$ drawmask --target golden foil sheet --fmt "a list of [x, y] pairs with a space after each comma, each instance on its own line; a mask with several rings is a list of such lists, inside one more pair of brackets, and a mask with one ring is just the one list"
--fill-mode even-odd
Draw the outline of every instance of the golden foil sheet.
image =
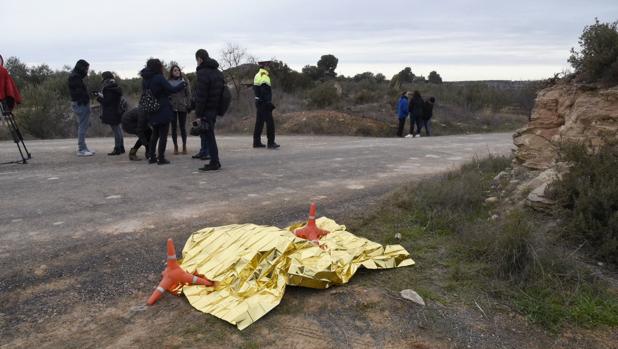
[[259, 319], [280, 303], [287, 285], [324, 289], [328, 287], [347, 283], [360, 266], [370, 269], [384, 269], [414, 265], [407, 251], [400, 245], [384, 246], [347, 232], [345, 227], [325, 217], [316, 220], [317, 227], [331, 232], [320, 240], [318, 244], [297, 237], [291, 232], [301, 226], [289, 227], [285, 229], [251, 224], [206, 228], [192, 234], [185, 245], [180, 266], [189, 273], [196, 273], [216, 282], [214, 287], [185, 285], [182, 291], [192, 306], [201, 311], [215, 316], [237, 326], [241, 330]]

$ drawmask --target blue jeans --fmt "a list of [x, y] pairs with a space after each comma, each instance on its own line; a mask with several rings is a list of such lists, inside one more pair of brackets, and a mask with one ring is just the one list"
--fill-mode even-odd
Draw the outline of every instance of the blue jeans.
[[115, 141], [115, 149], [117, 149], [124, 148], [123, 137], [123, 133], [121, 128], [119, 124], [117, 125], [110, 125], [111, 128], [113, 132]]
[[76, 120], [78, 124], [78, 129], [77, 133], [78, 137], [78, 151], [83, 151], [88, 150], [85, 140], [86, 133], [90, 125], [90, 116], [91, 110], [88, 104], [83, 105], [79, 105], [75, 102], [72, 102], [71, 105], [72, 110], [75, 114]]
[[206, 134], [200, 134], [201, 147], [199, 153], [201, 155], [205, 156], [209, 155], [208, 143], [207, 139]]

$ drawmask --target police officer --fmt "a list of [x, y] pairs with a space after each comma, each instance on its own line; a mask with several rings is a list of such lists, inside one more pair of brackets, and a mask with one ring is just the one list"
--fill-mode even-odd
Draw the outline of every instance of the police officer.
[[[261, 148], [276, 149], [280, 147], [275, 141], [275, 126], [272, 112], [275, 108], [272, 102], [272, 93], [271, 82], [267, 68], [271, 61], [265, 61], [263, 62], [258, 62], [260, 68], [254, 78], [254, 82], [253, 87], [255, 95], [256, 113], [256, 122], [254, 130], [253, 148]], [[264, 145], [261, 141], [261, 136], [264, 124], [266, 122], [267, 145]]]

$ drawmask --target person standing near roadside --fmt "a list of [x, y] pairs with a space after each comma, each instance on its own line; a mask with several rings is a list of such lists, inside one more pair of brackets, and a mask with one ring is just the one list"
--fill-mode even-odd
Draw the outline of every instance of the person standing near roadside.
[[106, 155], [112, 156], [119, 155], [125, 153], [122, 130], [120, 126], [122, 114], [121, 116], [120, 104], [122, 97], [122, 91], [120, 87], [116, 82], [112, 73], [108, 71], [102, 73], [103, 80], [101, 90], [101, 91], [97, 93], [97, 100], [101, 105], [102, 109], [101, 116], [101, 122], [110, 126], [114, 135], [115, 143], [114, 150]]
[[[165, 153], [170, 123], [174, 115], [171, 103], [169, 98], [171, 94], [178, 92], [185, 88], [188, 85], [184, 81], [174, 87], [167, 81], [163, 75], [163, 63], [158, 59], [152, 58], [147, 61], [146, 67], [140, 73], [143, 79], [142, 86], [144, 93], [149, 89], [152, 95], [158, 102], [159, 106], [158, 110], [148, 115], [148, 119], [149, 123], [152, 127], [152, 134], [149, 146], [149, 164], [165, 165], [171, 163], [165, 157]], [[157, 150], [157, 155], [154, 154]]]
[[182, 154], [187, 154], [187, 149], [186, 145], [187, 141], [187, 136], [186, 125], [187, 115], [190, 111], [191, 99], [190, 89], [180, 68], [178, 65], [173, 65], [170, 71], [170, 75], [168, 80], [171, 85], [175, 86], [183, 82], [187, 83], [187, 87], [182, 90], [171, 95], [171, 101], [174, 114], [171, 124], [172, 128], [172, 138], [174, 146], [174, 155], [179, 155], [179, 149], [177, 139], [177, 130], [180, 129], [182, 144]]
[[90, 106], [90, 96], [83, 80], [87, 77], [89, 69], [89, 63], [81, 58], [77, 62], [74, 68], [71, 72], [68, 79], [68, 84], [71, 101], [71, 108], [75, 115], [78, 126], [77, 134], [78, 138], [78, 145], [77, 156], [91, 156], [95, 154], [95, 152], [88, 149], [85, 139], [87, 131], [90, 125], [90, 115], [91, 111]]
[[414, 130], [414, 126], [416, 125], [416, 129], [420, 137], [420, 132], [421, 126], [423, 122], [423, 116], [424, 102], [419, 91], [414, 91], [413, 94], [412, 99], [410, 102], [409, 111], [411, 120], [410, 133], [412, 137], [416, 137], [416, 134]]
[[124, 132], [136, 135], [138, 138], [134, 146], [130, 149], [129, 158], [132, 161], [140, 161], [141, 159], [137, 156], [137, 152], [142, 145], [145, 147], [146, 151], [145, 150], [146, 159], [149, 159], [149, 143], [152, 132], [148, 124], [147, 115], [141, 108], [137, 107], [126, 112], [122, 116], [121, 121]]
[[397, 107], [397, 114], [399, 123], [398, 128], [397, 137], [403, 137], [403, 132], [405, 124], [406, 119], [409, 113], [409, 101], [407, 96], [408, 92], [404, 91], [401, 95], [398, 102]]
[[196, 117], [200, 120], [210, 158], [210, 163], [198, 169], [202, 171], [215, 171], [220, 169], [221, 167], [215, 135], [215, 126], [217, 114], [219, 109], [225, 85], [225, 80], [222, 72], [218, 69], [219, 65], [217, 61], [209, 57], [208, 52], [203, 49], [199, 49], [195, 55], [197, 64], [196, 75], [197, 78], [194, 96]]
[[435, 103], [435, 99], [434, 97], [430, 97], [424, 104], [423, 118], [422, 119], [423, 123], [422, 124], [421, 129], [419, 129], [419, 135], [421, 130], [424, 127], [426, 131], [426, 136], [431, 136], [431, 119], [433, 115], [433, 108]]
[[[262, 148], [267, 147], [270, 149], [276, 149], [280, 147], [275, 141], [275, 125], [272, 112], [275, 108], [272, 102], [272, 93], [271, 82], [267, 68], [270, 62], [266, 61], [267, 62], [259, 62], [260, 70], [255, 74], [253, 87], [255, 95], [256, 115], [256, 121], [254, 129], [253, 148]], [[261, 141], [261, 136], [264, 124], [266, 122], [267, 145], [264, 145]]]

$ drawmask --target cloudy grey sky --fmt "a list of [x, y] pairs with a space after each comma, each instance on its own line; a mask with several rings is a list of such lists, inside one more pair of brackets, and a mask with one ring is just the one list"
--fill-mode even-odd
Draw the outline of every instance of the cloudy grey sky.
[[414, 0], [286, 0], [168, 1], [150, 0], [99, 1], [71, 0], [0, 0], [1, 35], [0, 52], [4, 57], [16, 56], [28, 64], [46, 63], [55, 68], [73, 64], [79, 58], [87, 59], [95, 70], [112, 70], [124, 77], [134, 77], [149, 57], [178, 61], [188, 71], [195, 70], [194, 53], [197, 48], [206, 48], [215, 59], [226, 42], [239, 44], [258, 59], [278, 58], [299, 71], [304, 65], [315, 64], [321, 55], [331, 53], [339, 58], [338, 73], [348, 75], [369, 71], [391, 76], [407, 65], [417, 74], [427, 75], [431, 70], [437, 70], [445, 80], [529, 79], [545, 78], [566, 69], [570, 48], [576, 45], [584, 26], [593, 23], [595, 17], [607, 22], [618, 20], [618, 1], [614, 0], [521, 0], [517, 1], [453, 0], [418, 1]]

